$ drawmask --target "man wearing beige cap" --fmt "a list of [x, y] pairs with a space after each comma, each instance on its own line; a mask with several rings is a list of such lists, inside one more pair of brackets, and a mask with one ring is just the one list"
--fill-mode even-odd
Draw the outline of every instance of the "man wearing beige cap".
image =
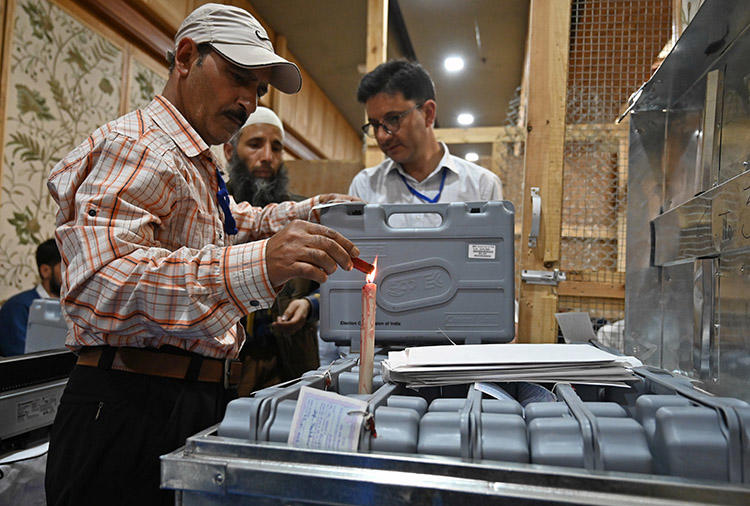
[[59, 405], [51, 436], [46, 479], [47, 504], [173, 504], [173, 494], [159, 490], [159, 456], [180, 447], [187, 437], [219, 421], [238, 378], [237, 356], [246, 336], [237, 323], [243, 315], [271, 305], [280, 287], [290, 278], [306, 278], [320, 283], [339, 267], [349, 269], [359, 250], [339, 233], [305, 219], [318, 217], [314, 206], [342, 196], [327, 195], [260, 208], [231, 200], [209, 146], [224, 143], [240, 128], [269, 84], [286, 93], [296, 93], [302, 85], [298, 67], [276, 55], [264, 29], [248, 12], [235, 7], [208, 3], [192, 12], [179, 28], [170, 60], [170, 75], [163, 91], [147, 106], [100, 127], [52, 169], [47, 186], [58, 205], [56, 237], [63, 260], [61, 303], [68, 327], [67, 345], [79, 355]]

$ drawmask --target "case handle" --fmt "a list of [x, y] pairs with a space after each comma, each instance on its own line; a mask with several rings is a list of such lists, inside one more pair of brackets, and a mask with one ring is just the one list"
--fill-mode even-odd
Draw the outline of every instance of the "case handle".
[[536, 248], [540, 230], [541, 212], [541, 204], [540, 187], [532, 187], [531, 189], [532, 211], [532, 225], [528, 240], [528, 246], [531, 248]]

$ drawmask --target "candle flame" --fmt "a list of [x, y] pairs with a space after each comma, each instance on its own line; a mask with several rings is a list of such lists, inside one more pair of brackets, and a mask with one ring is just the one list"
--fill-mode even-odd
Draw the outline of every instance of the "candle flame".
[[369, 283], [373, 283], [375, 279], [377, 271], [377, 255], [375, 259], [373, 262], [374, 269], [366, 276], [366, 282]]

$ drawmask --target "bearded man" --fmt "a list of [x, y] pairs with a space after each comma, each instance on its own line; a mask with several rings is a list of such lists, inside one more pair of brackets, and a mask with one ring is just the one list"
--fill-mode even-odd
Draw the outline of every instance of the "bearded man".
[[[238, 387], [238, 395], [245, 396], [251, 392], [277, 383], [298, 377], [304, 372], [319, 367], [317, 336], [318, 302], [317, 283], [304, 279], [293, 279], [287, 283], [278, 295], [271, 309], [256, 311], [246, 316], [243, 321], [249, 338], [240, 354], [243, 364], [242, 378]], [[259, 106], [248, 118], [244, 125], [224, 146], [224, 153], [228, 161], [227, 167], [230, 177], [227, 187], [236, 202], [248, 202], [255, 206], [263, 207], [269, 204], [287, 201], [301, 201], [305, 198], [290, 192], [288, 175], [283, 163], [284, 131], [282, 122], [271, 109]]]

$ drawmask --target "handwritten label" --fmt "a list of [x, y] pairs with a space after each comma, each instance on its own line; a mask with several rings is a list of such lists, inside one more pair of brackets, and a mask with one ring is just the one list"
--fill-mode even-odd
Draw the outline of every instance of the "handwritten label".
[[492, 244], [468, 244], [468, 258], [475, 259], [485, 259], [494, 260], [496, 256], [496, 245]]
[[288, 439], [288, 444], [295, 447], [332, 450], [343, 450], [356, 451], [358, 447], [360, 434], [363, 425], [364, 413], [367, 408], [367, 402], [362, 400], [343, 396], [335, 393], [302, 386], [297, 402]]

